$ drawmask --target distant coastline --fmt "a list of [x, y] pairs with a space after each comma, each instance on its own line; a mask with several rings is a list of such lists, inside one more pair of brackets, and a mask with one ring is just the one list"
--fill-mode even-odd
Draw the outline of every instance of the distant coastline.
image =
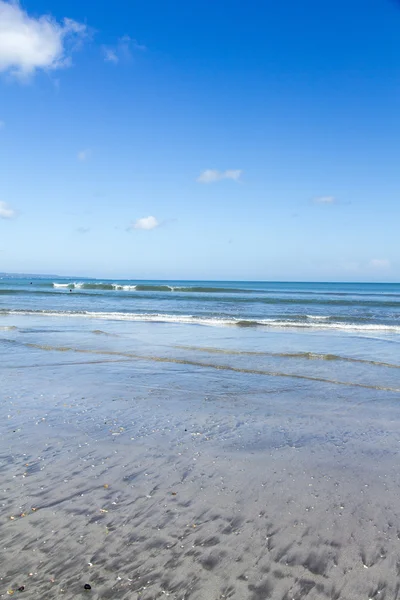
[[16, 273], [0, 272], [0, 277], [19, 278], [41, 279], [46, 278], [44, 279], [50, 278], [63, 279], [66, 277], [70, 277], [68, 276], [63, 276], [52, 274], [43, 274], [21, 273]]

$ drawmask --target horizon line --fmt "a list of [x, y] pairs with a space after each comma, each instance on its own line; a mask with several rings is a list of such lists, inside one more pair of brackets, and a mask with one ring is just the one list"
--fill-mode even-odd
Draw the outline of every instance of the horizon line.
[[149, 279], [122, 277], [109, 278], [109, 277], [102, 278], [83, 275], [79, 276], [75, 275], [62, 275], [43, 273], [29, 273], [7, 272], [0, 272], [0, 278], [4, 276], [11, 276], [23, 278], [40, 278], [69, 279], [84, 279], [100, 281], [103, 280], [109, 281], [118, 280], [124, 281], [165, 282], [175, 282], [175, 281], [192, 283], [193, 282], [231, 283], [274, 283], [283, 284], [288, 283], [307, 284], [342, 284], [389, 285], [399, 285], [400, 281], [355, 281], [323, 280], [319, 281], [313, 280], [298, 280], [256, 279], [191, 279], [179, 278], [163, 279], [159, 278]]

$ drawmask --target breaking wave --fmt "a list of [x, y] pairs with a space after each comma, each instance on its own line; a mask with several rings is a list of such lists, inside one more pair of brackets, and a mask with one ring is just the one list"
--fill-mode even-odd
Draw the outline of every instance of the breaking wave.
[[220, 287], [192, 286], [178, 286], [163, 284], [125, 284], [105, 282], [71, 282], [67, 283], [53, 282], [52, 287], [56, 289], [80, 289], [106, 291], [133, 291], [158, 292], [213, 293], [240, 293], [244, 294], [254, 293], [255, 290], [244, 289], [238, 288]]

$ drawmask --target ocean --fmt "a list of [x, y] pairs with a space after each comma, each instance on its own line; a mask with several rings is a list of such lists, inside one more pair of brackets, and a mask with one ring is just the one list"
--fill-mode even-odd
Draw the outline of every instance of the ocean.
[[190, 323], [219, 326], [228, 325], [265, 327], [350, 330], [364, 332], [400, 333], [400, 284], [337, 283], [219, 282], [209, 281], [137, 281], [121, 280], [14, 278], [1, 277], [0, 282], [0, 315], [23, 314], [27, 315], [82, 316], [109, 320], [150, 321], [177, 323]]
[[[400, 284], [342, 283], [217, 282], [211, 281], [147, 281], [45, 278], [30, 278], [4, 277], [0, 279], [0, 326], [3, 330], [3, 343], [24, 343], [30, 337], [30, 343], [50, 349], [52, 340], [55, 348], [71, 347], [77, 351], [122, 353], [148, 350], [154, 358], [197, 365], [207, 364], [208, 368], [229, 369], [241, 372], [255, 371], [265, 375], [305, 379], [400, 391]], [[132, 343], [128, 332], [142, 340], [140, 347]]]
[[2, 538], [1, 594], [13, 593], [23, 586], [31, 598], [80, 596], [90, 584], [92, 597], [151, 600], [166, 595], [175, 600], [231, 599], [252, 600], [395, 598], [399, 596], [398, 573], [400, 456], [400, 284], [151, 281], [2, 277], [0, 283], [0, 474]]

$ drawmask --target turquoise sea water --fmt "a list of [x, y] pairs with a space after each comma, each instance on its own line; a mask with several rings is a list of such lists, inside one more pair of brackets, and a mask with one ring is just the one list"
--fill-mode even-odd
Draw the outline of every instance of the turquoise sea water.
[[80, 316], [137, 321], [152, 321], [182, 323], [194, 323], [219, 326], [224, 325], [284, 327], [368, 331], [400, 333], [400, 284], [303, 283], [221, 282], [191, 281], [155, 281], [44, 279], [9, 278], [3, 277], [0, 281], [0, 316], [13, 313]]

